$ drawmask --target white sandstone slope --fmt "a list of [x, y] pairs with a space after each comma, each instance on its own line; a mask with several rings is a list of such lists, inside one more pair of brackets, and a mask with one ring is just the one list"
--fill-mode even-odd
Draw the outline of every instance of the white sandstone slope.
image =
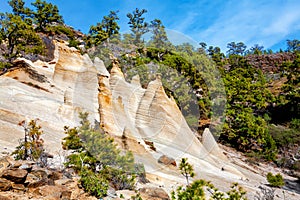
[[12, 151], [18, 143], [19, 138], [24, 136], [23, 127], [17, 125], [22, 120], [38, 119], [38, 124], [41, 125], [45, 133], [43, 137], [45, 141], [47, 150], [54, 152], [61, 150], [61, 139], [64, 135], [63, 130], [64, 125], [73, 126], [78, 125], [78, 112], [83, 111], [89, 111], [91, 119], [99, 120], [98, 107], [99, 109], [98, 98], [98, 83], [96, 67], [87, 55], [83, 56], [76, 50], [68, 47], [63, 43], [56, 42], [55, 59], [48, 63], [39, 61], [34, 63], [24, 59], [20, 59], [16, 62], [22, 67], [11, 70], [0, 77], [0, 140], [1, 152], [4, 147]]
[[137, 161], [144, 164], [147, 173], [147, 177], [154, 184], [162, 186], [169, 192], [180, 184], [185, 184], [185, 180], [174, 166], [168, 167], [156, 162], [160, 156], [166, 155], [175, 159], [178, 165], [181, 158], [185, 157], [189, 158], [189, 162], [194, 166], [198, 178], [204, 178], [212, 182], [223, 191], [227, 191], [233, 182], [238, 182], [253, 195], [265, 178], [253, 170], [249, 170], [232, 163], [218, 146], [208, 129], [203, 134], [203, 139], [202, 143], [198, 140], [188, 126], [174, 100], [166, 95], [159, 77], [148, 85], [147, 90], [141, 87], [138, 76], [134, 77], [130, 83], [126, 82], [123, 74], [120, 69], [117, 61], [113, 60], [113, 68], [109, 74], [102, 61], [97, 57], [93, 63], [87, 55], [81, 55], [75, 48], [70, 48], [63, 43], [56, 41], [55, 59], [48, 63], [39, 61], [33, 63], [22, 58], [17, 61], [19, 67], [10, 70], [0, 77], [0, 151], [12, 151], [24, 134], [23, 127], [18, 125], [22, 120], [38, 119], [37, 123], [42, 126], [45, 133], [43, 137], [48, 151], [54, 154], [61, 152], [61, 140], [64, 136], [63, 131], [63, 126], [77, 126], [79, 121], [78, 112], [87, 111], [91, 122], [98, 121], [104, 130], [116, 139], [121, 148], [129, 149], [133, 152]]

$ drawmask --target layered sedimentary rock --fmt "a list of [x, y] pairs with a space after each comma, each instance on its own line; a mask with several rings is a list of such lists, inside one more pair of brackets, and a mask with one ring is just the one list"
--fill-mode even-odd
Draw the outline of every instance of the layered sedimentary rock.
[[[114, 137], [116, 142], [120, 143], [120, 148], [129, 149], [134, 153], [137, 162], [143, 163], [147, 173], [147, 177], [155, 187], [162, 187], [169, 193], [178, 186], [185, 184], [185, 180], [176, 167], [182, 157], [188, 157], [188, 162], [193, 165], [198, 178], [203, 178], [213, 182], [220, 190], [227, 191], [232, 182], [238, 182], [249, 191], [256, 191], [258, 185], [266, 181], [264, 177], [257, 173], [250, 167], [243, 163], [232, 164], [234, 160], [230, 162], [216, 143], [213, 136], [207, 128], [204, 132], [201, 143], [196, 137], [187, 124], [174, 100], [166, 95], [159, 77], [148, 85], [146, 89], [142, 88], [138, 76], [134, 77], [130, 83], [126, 81], [117, 61], [113, 60], [113, 68], [109, 74], [102, 61], [96, 57], [93, 63], [87, 55], [82, 55], [75, 49], [67, 47], [64, 43], [56, 42], [54, 59], [49, 62], [38, 61], [33, 63], [24, 59], [18, 59], [14, 68], [0, 76], [0, 151], [12, 151], [18, 144], [18, 140], [24, 136], [24, 127], [17, 125], [24, 120], [37, 119], [37, 125], [41, 125], [44, 132], [43, 138], [46, 145], [46, 150], [56, 155], [61, 149], [61, 140], [64, 136], [63, 131], [64, 126], [72, 127], [79, 124], [78, 112], [89, 112], [89, 118], [91, 122], [97, 121], [107, 133]], [[171, 161], [171, 165], [160, 162], [162, 157], [166, 157]], [[2, 181], [2, 187], [11, 187], [7, 185]]]
[[138, 145], [132, 143], [127, 147], [135, 153], [136, 160], [145, 164], [146, 171], [156, 174], [160, 174], [164, 170], [165, 166], [157, 164], [157, 161], [163, 154], [173, 158], [179, 163], [182, 157], [188, 157], [191, 163], [207, 173], [214, 174], [217, 170], [221, 171], [222, 167], [231, 168], [231, 176], [240, 179], [245, 176], [237, 170], [233, 170], [226, 157], [218, 146], [209, 130], [205, 130], [203, 137], [203, 144], [195, 137], [195, 133], [192, 132], [185, 120], [174, 99], [167, 96], [165, 92], [159, 77], [155, 80], [150, 82], [146, 89], [142, 88], [138, 76], [135, 76], [130, 83], [126, 82], [124, 76], [119, 67], [118, 63], [115, 59], [112, 63], [113, 66], [111, 70], [110, 76], [104, 75], [99, 75], [99, 108], [101, 119], [101, 125], [105, 131], [114, 136], [130, 139], [136, 141]]
[[24, 59], [18, 59], [15, 64], [17, 66], [0, 77], [0, 146], [2, 151], [6, 148], [11, 151], [18, 144], [18, 140], [23, 137], [24, 133], [23, 127], [17, 125], [24, 120], [37, 119], [37, 124], [41, 125], [44, 132], [44, 138], [47, 150], [54, 152], [60, 149], [64, 126], [74, 126], [78, 124], [78, 112], [83, 111], [89, 112], [91, 119], [99, 121], [98, 106], [98, 88], [97, 69], [93, 63], [87, 55], [82, 56], [77, 50], [67, 47], [64, 43], [56, 42], [55, 58], [50, 63], [38, 61], [33, 63]]
[[60, 150], [64, 126], [77, 126], [79, 121], [78, 113], [84, 111], [89, 112], [90, 122], [98, 121], [107, 133], [115, 137], [117, 142], [121, 137], [127, 149], [132, 150], [135, 155], [137, 162], [143, 163], [148, 173], [162, 178], [171, 183], [184, 180], [175, 168], [170, 168], [157, 162], [161, 156], [165, 155], [173, 159], [178, 163], [182, 157], [188, 157], [190, 162], [195, 166], [196, 172], [201, 169], [198, 174], [204, 173], [213, 175], [223, 168], [231, 169], [219, 175], [224, 178], [240, 179], [244, 175], [232, 169], [226, 158], [207, 129], [203, 136], [203, 144], [198, 140], [187, 124], [174, 99], [167, 97], [159, 77], [148, 84], [147, 89], [142, 88], [138, 76], [134, 77], [130, 83], [126, 81], [117, 61], [112, 61], [113, 67], [109, 74], [100, 58], [96, 58], [93, 63], [87, 55], [82, 55], [75, 49], [67, 47], [64, 43], [56, 42], [55, 59], [48, 63], [39, 61], [33, 63], [24, 59], [19, 59], [16, 64], [17, 67], [12, 69], [0, 77], [0, 140], [1, 152], [5, 146], [11, 151], [18, 144], [18, 140], [24, 136], [24, 128], [18, 125], [22, 120], [37, 119], [38, 124], [42, 126], [45, 133], [43, 137], [46, 144], [46, 149], [54, 153]]

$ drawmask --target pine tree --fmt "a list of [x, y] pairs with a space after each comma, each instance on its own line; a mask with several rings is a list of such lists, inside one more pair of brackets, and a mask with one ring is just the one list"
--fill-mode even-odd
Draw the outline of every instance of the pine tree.
[[43, 48], [43, 44], [40, 38], [35, 32], [32, 26], [28, 20], [23, 20], [22, 17], [14, 14], [7, 13], [1, 15], [0, 27], [1, 33], [2, 42], [1, 43], [6, 41], [8, 45], [8, 52], [5, 53], [5, 56], [11, 61], [17, 56], [21, 53], [31, 53], [38, 54], [42, 52]]
[[25, 7], [25, 2], [22, 0], [11, 0], [8, 2], [9, 4], [12, 8], [12, 10], [13, 14], [14, 14], [21, 17], [23, 20], [27, 17], [28, 17], [32, 14], [32, 10], [28, 9], [30, 8]]
[[161, 20], [157, 19], [154, 20], [150, 22], [150, 26], [152, 34], [152, 36], [150, 42], [150, 46], [153, 46], [157, 48], [168, 48], [172, 45], [168, 39], [167, 34], [165, 30], [165, 28], [162, 24]]
[[33, 12], [34, 20], [37, 26], [37, 30], [45, 32], [46, 30], [47, 32], [47, 27], [48, 27], [54, 23], [62, 24], [63, 23], [63, 19], [61, 15], [60, 16], [58, 8], [57, 6], [50, 3], [45, 2], [47, 1], [36, 0], [32, 5], [37, 9], [35, 10], [37, 11]]
[[192, 165], [187, 162], [187, 158], [182, 158], [180, 164], [179, 168], [182, 175], [186, 178], [187, 184], [188, 186], [189, 184], [189, 178], [191, 178], [195, 176], [194, 170]]
[[117, 22], [118, 19], [119, 21], [119, 17], [117, 15], [118, 11], [110, 11], [110, 13], [108, 16], [104, 16], [100, 24], [98, 22], [96, 26], [91, 26], [89, 32], [88, 43], [96, 45], [100, 45], [100, 44], [108, 39], [113, 36], [119, 34], [119, 30], [120, 28]]
[[44, 166], [46, 165], [46, 156], [44, 146], [44, 142], [41, 136], [43, 133], [40, 126], [36, 124], [36, 120], [31, 120], [27, 125], [25, 121], [20, 122], [19, 125], [24, 127], [24, 138], [20, 141], [20, 145], [16, 147], [16, 150], [11, 154], [15, 155], [16, 160], [29, 160], [37, 162], [41, 165]]
[[149, 31], [149, 24], [146, 22], [144, 17], [143, 16], [142, 18], [143, 14], [147, 13], [147, 10], [145, 9], [141, 9], [136, 8], [134, 12], [133, 10], [133, 13], [128, 13], [127, 16], [129, 19], [129, 23], [128, 21], [129, 26], [131, 29], [134, 39], [134, 43], [138, 46], [143, 45], [142, 36]]

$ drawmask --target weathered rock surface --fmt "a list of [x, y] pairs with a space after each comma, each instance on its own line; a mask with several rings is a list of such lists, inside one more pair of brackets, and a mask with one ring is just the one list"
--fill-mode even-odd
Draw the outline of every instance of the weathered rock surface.
[[139, 191], [141, 194], [142, 199], [147, 200], [168, 200], [170, 199], [166, 191], [161, 188], [147, 187], [143, 188], [142, 187]]
[[0, 178], [0, 191], [6, 191], [10, 190], [10, 189], [12, 186], [12, 182], [6, 179]]
[[4, 171], [3, 172], [1, 176], [1, 177], [11, 181], [15, 183], [24, 183], [25, 180], [28, 173], [26, 170], [14, 168], [10, 168], [12, 169], [8, 169]]
[[[26, 179], [21, 179], [25, 173], [26, 170], [20, 169], [16, 167], [27, 165], [31, 162], [25, 161], [11, 161], [11, 165], [5, 167], [3, 175], [0, 178], [0, 200], [4, 199], [25, 200], [29, 199], [36, 200], [58, 200], [83, 199], [81, 200], [91, 199], [95, 199], [97, 198], [91, 197], [78, 187], [78, 179], [68, 178], [63, 175], [63, 172], [53, 169], [49, 169], [37, 167], [35, 163], [32, 163], [32, 170], [27, 174]], [[4, 158], [8, 160], [8, 157]]]
[[172, 165], [176, 167], [177, 166], [176, 162], [174, 158], [171, 158], [165, 155], [163, 155], [158, 159], [158, 163], [161, 163], [168, 166], [168, 165]]
[[[45, 141], [46, 148], [53, 153], [57, 153], [61, 148], [60, 139], [64, 137], [63, 128], [65, 125], [74, 126], [78, 124], [78, 113], [81, 111], [86, 111], [90, 113], [90, 119], [100, 121], [98, 111], [99, 106], [98, 101], [98, 87], [97, 70], [93, 63], [87, 55], [82, 56], [78, 51], [67, 47], [64, 43], [56, 42], [56, 47], [53, 60], [49, 62], [36, 61], [34, 63], [25, 59], [19, 59], [16, 63], [16, 67], [10, 70], [0, 77], [0, 139], [0, 151], [7, 150], [12, 151], [17, 144], [19, 139], [23, 137], [25, 129], [17, 124], [22, 120], [38, 119], [37, 123], [42, 126], [45, 133], [43, 137]], [[101, 64], [100, 61], [95, 63]], [[98, 68], [101, 69], [102, 65]]]

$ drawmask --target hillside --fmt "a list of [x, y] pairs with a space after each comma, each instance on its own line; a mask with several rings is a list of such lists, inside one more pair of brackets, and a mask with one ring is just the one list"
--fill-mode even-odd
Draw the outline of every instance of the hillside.
[[[64, 43], [55, 42], [55, 58], [49, 62], [37, 61], [33, 63], [25, 59], [15, 60], [16, 65], [0, 77], [1, 83], [1, 151], [12, 151], [18, 144], [18, 140], [23, 137], [24, 128], [18, 125], [21, 120], [35, 119], [41, 125], [45, 133], [44, 137], [46, 150], [52, 153], [57, 160], [57, 156], [62, 154], [60, 142], [63, 137], [63, 126], [77, 126], [79, 121], [77, 116], [80, 111], [88, 111], [90, 115], [90, 121], [98, 121], [105, 131], [119, 141], [121, 147], [131, 150], [134, 154], [136, 161], [144, 164], [147, 174], [147, 178], [155, 185], [162, 185], [168, 193], [179, 183], [184, 184], [184, 180], [174, 167], [167, 167], [157, 163], [158, 158], [163, 155], [171, 156], [179, 164], [181, 157], [188, 157], [199, 177], [212, 181], [217, 187], [226, 190], [232, 182], [238, 182], [253, 196], [259, 189], [255, 186], [265, 182], [262, 172], [246, 164], [241, 164], [240, 159], [232, 161], [234, 156], [219, 148], [207, 129], [203, 137], [201, 144], [186, 123], [174, 100], [166, 95], [159, 79], [150, 82], [147, 89], [143, 89], [140, 84], [138, 78], [134, 78], [131, 84], [126, 82], [117, 62], [113, 62], [113, 66], [109, 74], [102, 61], [97, 58], [92, 62], [87, 55], [81, 56], [77, 50], [67, 47]], [[290, 199], [297, 199], [296, 193], [286, 193], [291, 194]], [[150, 149], [149, 142], [154, 146], [155, 150]], [[6, 133], [14, 133], [13, 139]]]
[[[137, 8], [127, 15], [130, 33], [120, 33], [118, 11], [111, 11], [99, 23], [90, 26], [89, 32], [85, 34], [65, 24], [57, 6], [51, 3], [37, 0], [29, 7], [21, 0], [9, 0], [12, 11], [0, 14], [0, 153], [0, 198], [33, 199], [123, 198], [128, 199], [219, 199], [224, 200], [243, 199], [300, 199], [300, 40], [287, 40], [287, 49], [274, 52], [257, 44], [249, 48], [242, 42], [228, 42], [226, 54], [218, 46], [210, 46], [201, 41], [198, 48], [188, 43], [174, 44], [169, 40], [167, 32], [161, 20], [157, 19], [148, 22], [144, 16], [147, 10]], [[51, 188], [58, 191], [54, 196], [48, 193]]]

